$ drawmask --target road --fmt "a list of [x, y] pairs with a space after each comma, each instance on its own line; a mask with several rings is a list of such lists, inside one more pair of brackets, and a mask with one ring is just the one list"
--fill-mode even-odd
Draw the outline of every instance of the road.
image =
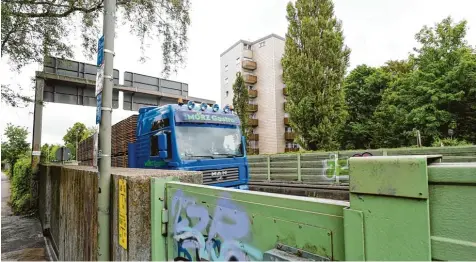
[[10, 185], [7, 176], [3, 173], [1, 173], [1, 239], [1, 260], [16, 261], [47, 261], [45, 250], [45, 244], [39, 220], [35, 217], [18, 216], [14, 215], [8, 203], [10, 196]]

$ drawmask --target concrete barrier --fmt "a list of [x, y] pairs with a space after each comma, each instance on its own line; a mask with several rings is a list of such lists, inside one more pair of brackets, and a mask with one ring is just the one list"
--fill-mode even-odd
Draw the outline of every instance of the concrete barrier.
[[[45, 234], [50, 238], [57, 256], [59, 260], [97, 260], [97, 232], [98, 228], [97, 221], [97, 201], [98, 175], [96, 170], [90, 167], [72, 166], [45, 166], [40, 166], [38, 210], [40, 220]], [[202, 176], [200, 172], [194, 172], [148, 169], [134, 169], [112, 168], [113, 179], [111, 195], [111, 241], [112, 253], [110, 257], [113, 260], [150, 260], [150, 238], [151, 234], [150, 215], [150, 179], [154, 177], [166, 180], [173, 180], [195, 184], [202, 184]], [[126, 219], [125, 230], [119, 230], [119, 189], [118, 184], [120, 179], [127, 187], [126, 209]], [[120, 233], [125, 234], [126, 240], [126, 249], [118, 244], [118, 237]]]

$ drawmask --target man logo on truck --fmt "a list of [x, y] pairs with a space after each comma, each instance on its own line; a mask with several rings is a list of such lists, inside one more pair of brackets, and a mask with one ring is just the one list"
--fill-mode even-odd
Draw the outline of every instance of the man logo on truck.
[[227, 175], [227, 171], [215, 171], [211, 173], [211, 176], [214, 177], [218, 177], [217, 180], [221, 180], [224, 178], [222, 177]]

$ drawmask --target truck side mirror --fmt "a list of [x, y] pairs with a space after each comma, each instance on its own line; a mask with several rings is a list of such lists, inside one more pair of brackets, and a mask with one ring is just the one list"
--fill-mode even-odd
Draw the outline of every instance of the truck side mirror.
[[163, 133], [161, 133], [157, 135], [158, 137], [158, 147], [159, 151], [167, 151], [167, 134]]
[[168, 158], [167, 145], [167, 134], [165, 133], [161, 133], [157, 135], [158, 139], [158, 141], [159, 157], [162, 159], [166, 159]]

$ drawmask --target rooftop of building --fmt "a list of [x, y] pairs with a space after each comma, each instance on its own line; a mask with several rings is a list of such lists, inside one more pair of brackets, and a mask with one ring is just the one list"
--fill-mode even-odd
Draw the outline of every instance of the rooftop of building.
[[251, 42], [246, 40], [241, 39], [241, 40], [238, 41], [223, 52], [221, 53], [220, 57], [221, 57], [232, 49], [237, 45], [241, 43], [252, 45], [253, 45], [269, 38], [273, 38], [272, 37], [279, 39], [283, 41], [285, 40], [285, 38], [276, 34], [273, 33], [263, 37]]

